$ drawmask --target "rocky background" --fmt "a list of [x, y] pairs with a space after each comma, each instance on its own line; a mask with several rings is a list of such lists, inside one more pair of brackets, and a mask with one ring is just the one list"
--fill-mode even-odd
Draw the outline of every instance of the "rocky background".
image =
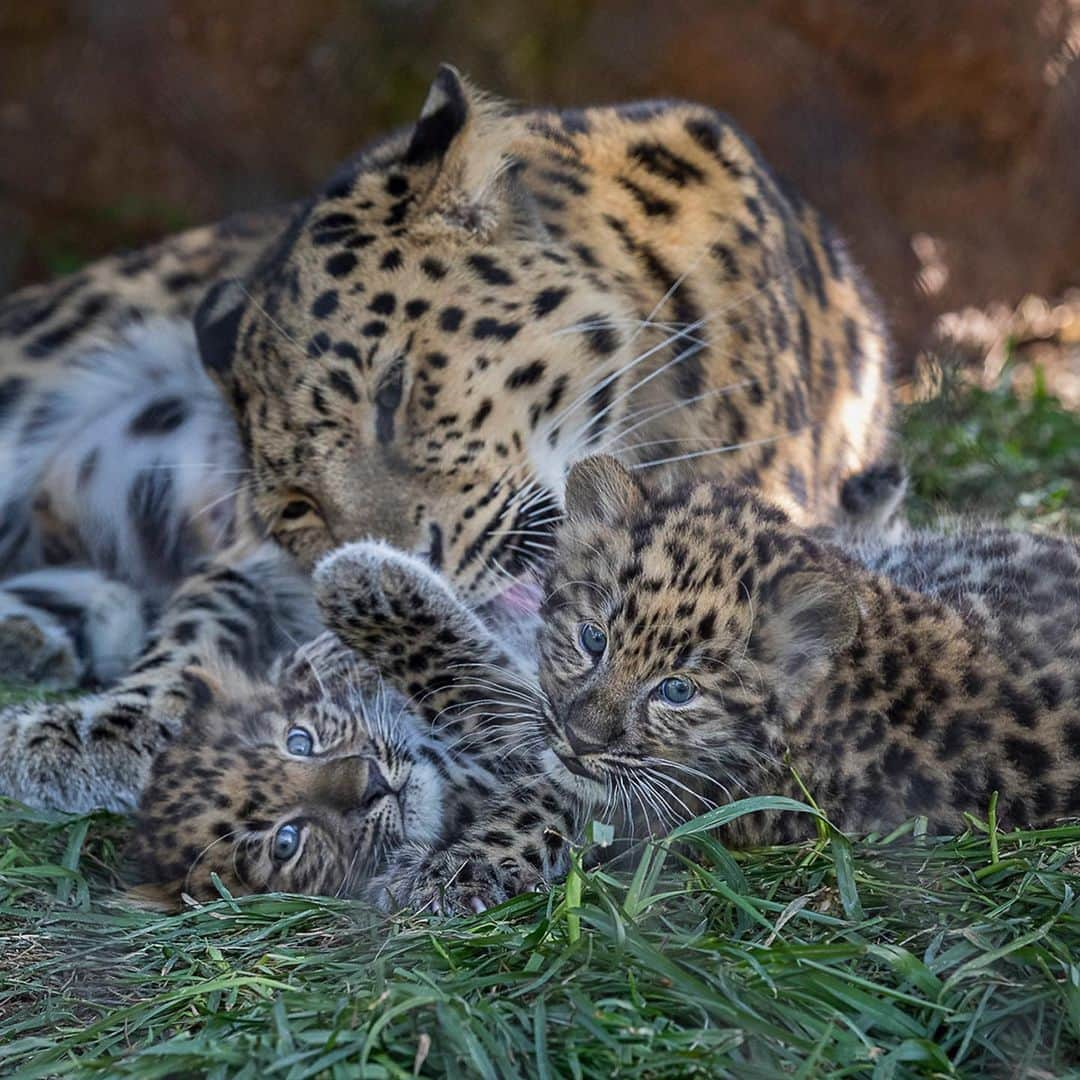
[[1063, 377], [1076, 366], [1080, 346], [1080, 214], [1080, 0], [460, 0], [35, 0], [0, 4], [0, 292], [73, 268], [98, 253], [142, 243], [175, 228], [306, 193], [370, 135], [413, 118], [438, 61], [449, 59], [489, 89], [524, 102], [578, 104], [648, 96], [681, 96], [712, 103], [733, 115], [777, 167], [838, 223], [884, 298], [907, 366], [942, 325], [993, 360], [1006, 338], [1034, 348], [1047, 343]]

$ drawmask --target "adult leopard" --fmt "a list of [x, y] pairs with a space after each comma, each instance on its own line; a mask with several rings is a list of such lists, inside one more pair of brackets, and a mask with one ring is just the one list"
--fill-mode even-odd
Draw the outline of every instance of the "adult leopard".
[[[0, 568], [0, 650], [33, 676], [105, 682], [143, 647], [143, 601], [159, 624], [129, 674], [103, 692], [72, 704], [12, 709], [0, 718], [0, 790], [34, 804], [74, 809], [134, 806], [153, 759], [182, 724], [187, 694], [181, 672], [204, 647], [236, 652], [246, 623], [269, 610], [228, 586], [228, 567], [268, 534], [305, 569], [344, 541], [373, 535], [428, 558], [475, 605], [501, 595], [546, 556], [569, 464], [600, 449], [671, 481], [690, 473], [754, 485], [804, 525], [831, 519], [845, 478], [881, 457], [888, 431], [887, 341], [875, 303], [835, 235], [819, 214], [774, 178], [754, 147], [727, 118], [704, 106], [668, 101], [566, 111], [508, 109], [443, 66], [415, 125], [367, 147], [313, 199], [284, 213], [182, 235], [145, 253], [105, 260], [70, 279], [20, 293], [0, 307]], [[190, 581], [204, 572], [222, 583], [215, 603]], [[130, 588], [120, 617], [101, 589]], [[108, 646], [94, 646], [99, 626], [108, 625]]]

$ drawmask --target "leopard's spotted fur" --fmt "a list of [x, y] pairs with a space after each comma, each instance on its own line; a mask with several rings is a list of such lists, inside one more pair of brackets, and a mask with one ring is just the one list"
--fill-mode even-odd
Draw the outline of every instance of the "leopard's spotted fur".
[[[228, 544], [269, 533], [306, 568], [340, 542], [375, 534], [442, 567], [471, 604], [484, 601], [547, 556], [568, 464], [591, 450], [608, 449], [666, 479], [701, 474], [755, 484], [804, 523], [830, 519], [844, 478], [881, 455], [888, 425], [886, 341], [874, 304], [842, 245], [818, 213], [776, 181], [747, 139], [725, 118], [704, 106], [664, 102], [585, 110], [513, 112], [477, 93], [449, 68], [442, 69], [416, 125], [365, 150], [310, 202], [246, 228], [196, 230], [145, 254], [108, 260], [66, 281], [13, 296], [0, 309], [0, 574], [55, 567], [49, 595], [64, 595], [69, 566], [87, 564], [135, 586], [159, 612], [173, 587]], [[132, 756], [111, 782], [104, 768], [77, 805], [69, 802], [50, 750], [77, 705], [18, 714], [54, 784], [3, 790], [31, 801], [73, 809], [131, 805], [165, 734], [145, 705], [163, 693], [183, 696], [184, 646], [158, 633], [158, 667], [139, 683], [145, 703], [108, 695], [68, 735], [91, 758], [106, 740]], [[50, 655], [36, 665], [95, 674], [93, 665]], [[24, 642], [27, 627], [0, 620], [0, 656], [8, 631]], [[210, 287], [192, 321], [194, 298]]]
[[[522, 693], [530, 688], [533, 622], [504, 627], [497, 639], [452, 593], [446, 582], [416, 559], [376, 542], [349, 545], [323, 562], [316, 572], [315, 589], [326, 623], [335, 629], [279, 658], [268, 675], [252, 677], [207, 647], [186, 674], [190, 702], [184, 730], [155, 761], [139, 806], [132, 852], [138, 883], [131, 896], [139, 902], [175, 910], [185, 894], [202, 901], [219, 895], [212, 874], [234, 895], [274, 890], [314, 894], [384, 896], [380, 874], [393, 873], [448, 845], [501, 804], [508, 782], [531, 766], [529, 740], [521, 741]], [[530, 884], [518, 874], [515, 888]]]
[[[920, 815], [937, 834], [961, 831], [966, 812], [985, 817], [995, 792], [1002, 826], [1037, 826], [1080, 814], [1080, 554], [1076, 539], [1024, 534], [989, 526], [959, 525], [944, 531], [806, 530], [750, 490], [696, 481], [672, 493], [644, 485], [612, 458], [597, 457], [575, 465], [568, 478], [567, 512], [547, 582], [539, 639], [539, 679], [543, 716], [542, 779], [488, 821], [481, 821], [454, 846], [404, 866], [389, 887], [399, 902], [422, 905], [438, 894], [446, 910], [502, 899], [534, 868], [524, 853], [565, 828], [566, 806], [576, 806], [578, 820], [614, 815], [618, 835], [646, 836], [743, 795], [780, 794], [803, 800], [805, 787], [834, 824], [854, 834], [889, 829]], [[788, 841], [807, 834], [809, 819], [790, 813], [758, 813], [726, 827], [726, 840], [739, 846]]]

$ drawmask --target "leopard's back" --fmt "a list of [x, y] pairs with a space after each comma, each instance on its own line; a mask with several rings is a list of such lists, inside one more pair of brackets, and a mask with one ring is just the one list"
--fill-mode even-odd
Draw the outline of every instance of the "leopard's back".
[[978, 522], [946, 521], [937, 529], [894, 529], [880, 537], [869, 534], [841, 541], [841, 546], [867, 568], [901, 586], [940, 601], [975, 624], [1003, 650], [1018, 649], [1018, 663], [1038, 647], [1067, 663], [1080, 663], [1080, 547], [1075, 537], [1023, 532]]
[[48, 283], [28, 286], [0, 301], [0, 386], [6, 387], [6, 397], [13, 398], [17, 388], [8, 380], [19, 379], [34, 382], [74, 362], [90, 348], [96, 348], [129, 324], [157, 317], [189, 321], [208, 287], [224, 276], [245, 276], [288, 218], [289, 210], [236, 215], [216, 224], [187, 230], [139, 250], [105, 257], [72, 274]]
[[699, 474], [758, 487], [802, 523], [834, 519], [843, 480], [885, 454], [889, 425], [889, 342], [876, 300], [838, 234], [820, 213], [774, 174], [754, 144], [727, 115], [688, 102], [656, 102], [530, 117], [524, 178], [550, 213], [554, 234], [565, 238], [586, 277], [592, 266], [604, 266], [654, 333], [637, 331], [658, 357], [604, 386], [605, 398], [631, 397], [640, 419], [620, 426], [618, 412], [590, 428], [589, 449], [613, 453], [640, 468], [657, 469], [673, 480]]

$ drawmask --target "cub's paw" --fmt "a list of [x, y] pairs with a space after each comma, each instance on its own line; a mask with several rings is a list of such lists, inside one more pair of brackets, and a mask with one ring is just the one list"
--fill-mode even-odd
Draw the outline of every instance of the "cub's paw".
[[46, 613], [12, 613], [0, 619], [0, 681], [51, 690], [69, 689], [78, 686], [83, 674], [83, 665], [78, 656], [72, 639], [63, 626]]
[[29, 702], [0, 710], [0, 794], [20, 801], [35, 808], [80, 813], [99, 808], [127, 811], [134, 805], [134, 799], [124, 799], [122, 793], [115, 799], [104, 797], [85, 738], [85, 721], [83, 699], [77, 702]]
[[319, 563], [314, 572], [315, 595], [321, 612], [328, 625], [352, 646], [363, 649], [386, 639], [388, 629], [397, 626], [415, 633], [436, 633], [450, 622], [465, 620], [471, 623], [473, 618], [447, 582], [421, 560], [382, 542], [364, 541], [347, 545], [330, 554]]
[[450, 916], [478, 914], [521, 893], [543, 891], [547, 886], [540, 873], [523, 861], [512, 857], [494, 860], [481, 851], [458, 849], [430, 852], [421, 858], [396, 860], [395, 866], [371, 883], [370, 898], [383, 910], [401, 910]]

